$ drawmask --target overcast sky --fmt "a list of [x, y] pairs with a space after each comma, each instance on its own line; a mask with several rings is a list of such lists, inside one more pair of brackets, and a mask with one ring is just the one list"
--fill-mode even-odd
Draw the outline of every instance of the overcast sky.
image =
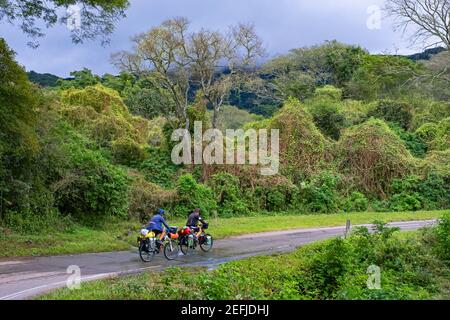
[[[359, 44], [374, 53], [385, 52], [404, 54], [420, 51], [420, 48], [411, 48], [401, 34], [392, 30], [392, 22], [386, 19], [381, 20], [381, 28], [377, 29], [371, 14], [373, 6], [383, 7], [384, 0], [131, 0], [131, 5], [127, 12], [127, 17], [119, 22], [108, 46], [102, 47], [99, 42], [88, 42], [81, 45], [72, 44], [70, 38], [68, 29], [63, 25], [47, 30], [45, 38], [41, 39], [39, 49], [31, 49], [26, 44], [28, 40], [19, 29], [4, 22], [0, 22], [0, 36], [5, 38], [9, 44], [17, 53], [17, 59], [28, 71], [32, 70], [42, 73], [48, 72], [64, 77], [69, 75], [70, 71], [79, 70], [86, 67], [101, 75], [106, 72], [118, 73], [110, 63], [110, 56], [113, 52], [130, 48], [130, 37], [147, 30], [168, 18], [176, 16], [188, 17], [194, 30], [204, 26], [211, 29], [225, 30], [227, 26], [242, 22], [251, 22], [255, 24], [258, 33], [261, 37], [270, 56], [286, 52], [290, 49], [321, 43], [326, 40], [336, 40], [350, 44]], [[368, 28], [368, 21], [375, 28]]]

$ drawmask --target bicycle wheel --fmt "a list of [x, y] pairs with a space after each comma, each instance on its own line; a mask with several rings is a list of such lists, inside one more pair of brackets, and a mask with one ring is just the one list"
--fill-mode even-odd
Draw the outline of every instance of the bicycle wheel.
[[176, 242], [169, 240], [164, 245], [164, 256], [169, 260], [173, 260], [178, 256], [179, 248]]
[[213, 239], [211, 235], [207, 234], [206, 234], [202, 236], [201, 236], [199, 240], [200, 247], [202, 251], [207, 252], [211, 250], [213, 246]]
[[139, 248], [139, 255], [142, 261], [147, 262], [149, 262], [153, 260], [155, 254], [154, 250], [151, 249], [150, 246], [148, 239], [144, 241], [141, 241]]
[[182, 253], [185, 255], [187, 255], [189, 250], [188, 237], [186, 236], [184, 236], [180, 238], [179, 243], [180, 248]]

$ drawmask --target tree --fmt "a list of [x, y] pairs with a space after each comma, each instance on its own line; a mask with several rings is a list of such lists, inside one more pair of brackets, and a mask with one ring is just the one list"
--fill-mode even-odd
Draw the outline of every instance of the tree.
[[70, 72], [72, 78], [68, 79], [59, 79], [58, 84], [62, 89], [75, 88], [81, 89], [86, 87], [95, 85], [99, 83], [101, 79], [98, 75], [94, 75], [90, 69], [84, 68], [83, 70]]
[[408, 27], [414, 26], [415, 30], [411, 37], [412, 42], [422, 41], [425, 43], [431, 40], [435, 42], [427, 47], [443, 43], [450, 51], [450, 2], [447, 0], [388, 0], [386, 7], [388, 14], [398, 19], [395, 29], [401, 29], [405, 32]]
[[0, 37], [0, 220], [2, 219], [5, 208], [15, 204], [20, 201], [17, 196], [10, 195], [19, 189], [18, 185], [28, 187], [27, 184], [22, 182], [32, 178], [32, 174], [30, 168], [33, 158], [39, 149], [39, 144], [35, 129], [36, 119], [36, 108], [39, 102], [39, 96], [32, 84], [28, 81], [26, 73], [23, 69], [14, 59], [15, 54], [7, 45], [4, 39]]
[[363, 62], [368, 53], [363, 49], [357, 46], [351, 46], [340, 43], [336, 41], [329, 41], [322, 45], [293, 49], [286, 55], [280, 56], [266, 63], [263, 69], [263, 73], [267, 75], [275, 93], [283, 100], [290, 96], [298, 99], [303, 100], [311, 96], [314, 92], [315, 87], [328, 84], [332, 84], [338, 87], [343, 87], [352, 77], [358, 68]]
[[405, 94], [410, 94], [416, 90], [417, 82], [415, 79], [423, 73], [423, 66], [415, 62], [403, 57], [384, 55], [369, 55], [364, 57], [361, 65], [354, 73], [351, 81], [346, 84], [345, 91], [345, 96], [360, 100], [373, 100], [378, 98], [399, 97]]
[[85, 40], [90, 39], [94, 39], [101, 35], [103, 45], [109, 41], [108, 36], [114, 31], [114, 23], [126, 15], [123, 13], [129, 4], [128, 0], [49, 0], [45, 1], [39, 0], [0, 0], [0, 22], [4, 20], [12, 24], [17, 23], [23, 32], [33, 40], [29, 42], [30, 46], [34, 47], [38, 46], [37, 38], [45, 36], [42, 29], [39, 25], [44, 23], [47, 28], [52, 27], [59, 21], [62, 23], [67, 23], [74, 19], [78, 19], [79, 27], [71, 29], [71, 35], [73, 43], [81, 43]]
[[186, 111], [189, 105], [190, 93], [194, 86], [198, 88], [213, 109], [213, 127], [217, 126], [217, 117], [221, 107], [230, 91], [233, 83], [238, 82], [254, 64], [257, 57], [263, 54], [261, 42], [256, 33], [253, 25], [240, 24], [232, 28], [228, 34], [202, 29], [197, 32], [189, 32], [189, 21], [185, 18], [174, 18], [165, 21], [160, 25], [134, 39], [136, 50], [132, 52], [120, 52], [113, 55], [113, 61], [121, 70], [125, 70], [141, 76], [152, 76], [171, 96], [175, 106], [175, 114], [185, 128], [189, 128], [189, 121]]

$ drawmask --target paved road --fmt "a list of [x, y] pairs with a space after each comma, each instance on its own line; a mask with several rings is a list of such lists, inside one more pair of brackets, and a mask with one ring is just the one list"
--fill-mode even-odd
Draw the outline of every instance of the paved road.
[[[212, 250], [208, 254], [197, 250], [187, 256], [180, 255], [175, 261], [167, 261], [162, 255], [157, 255], [153, 261], [147, 264], [140, 261], [136, 248], [123, 252], [115, 252], [42, 257], [19, 258], [12, 260], [0, 259], [0, 300], [19, 299], [26, 299], [59, 287], [64, 287], [69, 276], [67, 272], [69, 266], [78, 266], [81, 271], [81, 281], [86, 281], [104, 278], [110, 276], [136, 273], [148, 270], [162, 270], [170, 266], [192, 266], [199, 265], [213, 268], [220, 264], [228, 261], [241, 259], [256, 255], [279, 253], [291, 251], [298, 247], [315, 241], [342, 235], [345, 231], [345, 227], [330, 227], [326, 228], [302, 229], [254, 234], [222, 239], [215, 242]], [[423, 221], [396, 222], [389, 225], [399, 227], [403, 230], [414, 230], [434, 223], [433, 220]]]

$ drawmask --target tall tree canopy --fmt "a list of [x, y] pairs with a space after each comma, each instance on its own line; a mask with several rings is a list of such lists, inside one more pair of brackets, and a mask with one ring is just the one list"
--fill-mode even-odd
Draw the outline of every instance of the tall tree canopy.
[[220, 109], [230, 91], [232, 84], [235, 83], [255, 65], [255, 60], [264, 53], [261, 41], [257, 35], [253, 25], [241, 24], [231, 28], [229, 34], [203, 29], [196, 32], [189, 32], [189, 21], [185, 18], [181, 17], [167, 20], [160, 25], [135, 38], [135, 52], [119, 52], [113, 56], [113, 61], [120, 69], [144, 76], [153, 75], [163, 89], [170, 93], [175, 105], [175, 114], [188, 129], [189, 121], [186, 111], [189, 104], [189, 93], [192, 87], [196, 86], [213, 109], [213, 126], [216, 127], [217, 117]]
[[75, 19], [78, 19], [79, 27], [75, 28], [71, 28], [71, 36], [74, 43], [80, 43], [88, 39], [94, 39], [101, 36], [103, 45], [109, 41], [108, 36], [113, 32], [115, 23], [121, 18], [125, 16], [124, 10], [129, 6], [128, 0], [48, 0], [44, 1], [40, 0], [0, 0], [0, 22], [5, 21], [15, 25], [19, 25], [22, 31], [32, 39], [28, 44], [32, 46], [38, 46], [37, 38], [44, 36], [41, 25], [45, 25], [46, 28], [53, 27], [57, 22], [66, 23], [76, 15]]

